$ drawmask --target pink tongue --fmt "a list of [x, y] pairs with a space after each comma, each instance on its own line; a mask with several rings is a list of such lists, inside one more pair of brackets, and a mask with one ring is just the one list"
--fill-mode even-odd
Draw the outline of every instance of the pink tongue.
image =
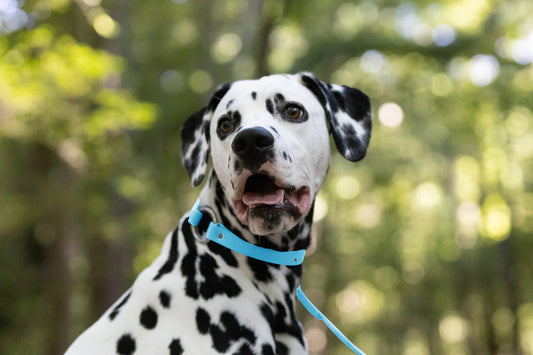
[[242, 200], [244, 204], [250, 206], [250, 205], [259, 204], [273, 205], [278, 203], [282, 201], [284, 193], [284, 189], [279, 189], [271, 193], [264, 194], [255, 192], [250, 192], [246, 193], [242, 196]]

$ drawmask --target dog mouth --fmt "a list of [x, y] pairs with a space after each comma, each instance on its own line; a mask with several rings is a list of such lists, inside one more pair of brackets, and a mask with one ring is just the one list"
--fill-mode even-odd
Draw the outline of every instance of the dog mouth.
[[239, 197], [233, 201], [234, 205], [234, 209], [238, 218], [244, 223], [247, 221], [249, 216], [256, 217], [260, 217], [262, 212], [277, 210], [285, 213], [293, 217], [298, 218], [307, 213], [311, 205], [310, 190], [308, 186], [297, 188], [290, 186], [281, 186], [276, 183], [275, 179], [266, 174], [253, 174], [247, 178], [242, 192]]

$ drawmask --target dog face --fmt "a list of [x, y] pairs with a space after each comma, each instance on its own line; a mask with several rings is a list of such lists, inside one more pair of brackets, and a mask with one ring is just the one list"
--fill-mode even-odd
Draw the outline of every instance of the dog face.
[[247, 80], [221, 86], [207, 107], [191, 117], [185, 124], [182, 132], [183, 162], [189, 173], [195, 186], [201, 182], [206, 172], [209, 154], [211, 152], [213, 168], [223, 188], [226, 198], [240, 222], [257, 235], [268, 235], [290, 230], [308, 213], [327, 172], [330, 160], [329, 135], [330, 130], [337, 146], [343, 156], [352, 161], [360, 160], [365, 155], [370, 136], [371, 117], [368, 97], [358, 90], [336, 85], [327, 85], [306, 73], [294, 75], [274, 75], [255, 80]]

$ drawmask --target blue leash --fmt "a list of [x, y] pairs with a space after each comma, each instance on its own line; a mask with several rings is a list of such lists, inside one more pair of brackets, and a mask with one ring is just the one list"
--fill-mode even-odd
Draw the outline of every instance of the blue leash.
[[[206, 238], [229, 249], [252, 258], [275, 264], [292, 266], [302, 264], [305, 254], [305, 249], [283, 252], [261, 247], [248, 243], [234, 234], [220, 223], [210, 222], [206, 232]], [[323, 321], [328, 328], [351, 350], [358, 355], [366, 355], [356, 346], [326, 317], [315, 307], [305, 295], [299, 285], [296, 291], [296, 295], [298, 299], [309, 313], [319, 320]], [[200, 200], [197, 200], [192, 209], [189, 216], [188, 221], [191, 225], [197, 227], [204, 214], [200, 211]]]

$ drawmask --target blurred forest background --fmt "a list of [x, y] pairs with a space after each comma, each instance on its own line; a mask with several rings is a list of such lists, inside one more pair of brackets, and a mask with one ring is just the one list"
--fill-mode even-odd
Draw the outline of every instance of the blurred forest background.
[[[368, 354], [533, 354], [533, 1], [527, 0], [298, 1], [294, 0], [215, 1], [67, 0], [0, 0], [0, 354], [59, 354], [127, 288], [136, 276], [158, 254], [164, 237], [195, 200], [200, 189], [192, 189], [180, 161], [180, 126], [189, 115], [203, 106], [219, 83], [281, 72], [311, 71], [324, 81], [358, 87], [372, 98], [375, 121], [368, 157], [353, 165], [336, 154], [316, 207], [316, 242], [306, 263], [303, 287], [316, 305]], [[312, 354], [348, 354], [348, 350], [318, 322], [301, 312]]]

